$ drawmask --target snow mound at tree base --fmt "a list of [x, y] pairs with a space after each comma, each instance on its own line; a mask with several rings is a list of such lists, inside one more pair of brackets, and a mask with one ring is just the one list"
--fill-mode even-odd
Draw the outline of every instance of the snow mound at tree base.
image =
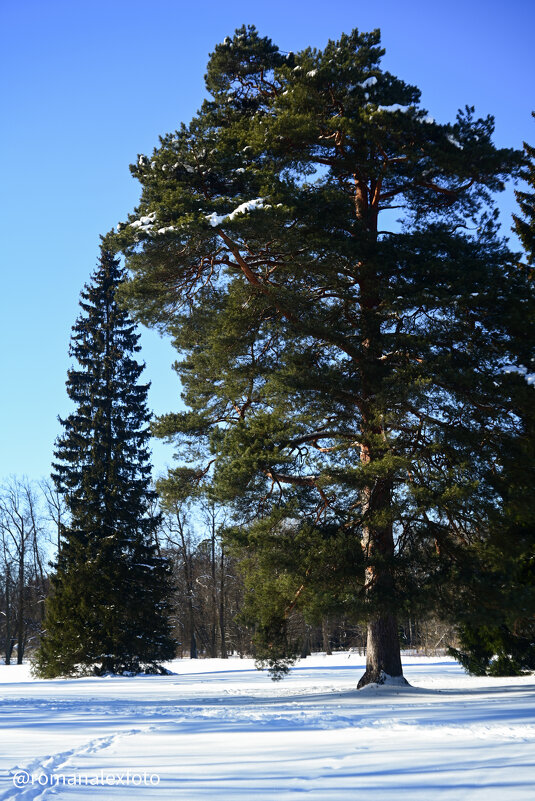
[[383, 671], [381, 671], [378, 677], [375, 681], [371, 681], [367, 680], [366, 673], [359, 682], [358, 689], [361, 691], [369, 688], [373, 688], [375, 689], [385, 687], [410, 688], [410, 685], [403, 675], [392, 676]]

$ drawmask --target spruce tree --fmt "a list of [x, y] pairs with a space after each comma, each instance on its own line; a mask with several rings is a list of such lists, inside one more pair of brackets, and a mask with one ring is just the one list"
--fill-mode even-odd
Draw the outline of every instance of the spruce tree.
[[47, 602], [43, 639], [35, 663], [36, 672], [43, 677], [87, 673], [157, 671], [159, 661], [174, 657], [174, 645], [170, 635], [169, 614], [170, 570], [166, 560], [158, 554], [154, 536], [160, 519], [153, 511], [156, 493], [151, 489], [151, 471], [148, 448], [150, 414], [147, 408], [148, 385], [138, 382], [144, 367], [134, 357], [140, 349], [138, 333], [127, 312], [117, 304], [116, 292], [124, 276], [118, 260], [102, 248], [99, 266], [81, 294], [81, 313], [73, 328], [69, 355], [78, 363], [68, 371], [67, 392], [75, 408], [62, 422], [63, 431], [56, 443], [53, 479], [59, 492], [64, 496], [69, 512], [69, 523], [62, 526], [60, 548], [51, 581], [52, 593]]
[[[475, 534], [482, 531], [498, 499], [488, 475], [516, 421], [505, 366], [516, 360], [517, 331], [534, 293], [498, 232], [493, 197], [521, 167], [522, 153], [493, 146], [493, 118], [479, 119], [469, 106], [450, 124], [437, 124], [420, 105], [420, 91], [381, 68], [380, 32], [346, 34], [324, 48], [285, 54], [250, 26], [214, 48], [205, 80], [210, 97], [189, 125], [163, 137], [151, 158], [141, 155], [131, 170], [142, 186], [141, 204], [107, 243], [124, 251], [133, 279], [123, 290], [137, 318], [170, 331], [181, 357], [178, 367], [189, 411], [160, 418], [155, 431], [188, 447], [189, 464], [171, 471], [166, 490], [209, 479], [218, 498], [233, 505], [236, 524], [230, 536], [245, 553], [250, 589], [246, 613], [256, 624], [257, 651], [276, 672], [285, 668], [300, 647], [289, 638], [288, 621], [295, 609], [316, 617], [339, 610], [368, 621], [367, 669], [360, 684], [402, 676], [396, 615], [406, 607], [423, 609], [436, 600], [437, 586], [450, 579]], [[393, 210], [402, 225], [389, 224]]]

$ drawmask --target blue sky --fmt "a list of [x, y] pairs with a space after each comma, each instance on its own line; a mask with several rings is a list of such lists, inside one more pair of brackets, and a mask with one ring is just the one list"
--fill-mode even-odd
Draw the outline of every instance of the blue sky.
[[[254, 24], [284, 50], [297, 50], [308, 45], [322, 47], [327, 40], [357, 27], [364, 32], [379, 26], [386, 51], [383, 66], [422, 89], [422, 103], [440, 123], [454, 118], [457, 108], [472, 103], [480, 115], [495, 114], [497, 145], [521, 147], [523, 139], [535, 143], [535, 127], [532, 121], [534, 64], [533, 29], [535, 6], [531, 0], [452, 0], [446, 4], [420, 0], [322, 1], [221, 2], [165, 0], [21, 0], [17, 3], [2, 0], [0, 42], [2, 175], [0, 201], [1, 264], [0, 327], [2, 390], [0, 394], [0, 478], [15, 474], [38, 478], [49, 474], [54, 439], [60, 431], [56, 416], [69, 410], [65, 387], [70, 329], [78, 313], [79, 292], [96, 265], [100, 236], [125, 217], [138, 200], [138, 186], [127, 169], [140, 153], [150, 153], [161, 135], [190, 120], [203, 98], [206, 58], [216, 43], [244, 23]], [[157, 413], [177, 409], [180, 385], [170, 367], [175, 355], [167, 342], [152, 332], [143, 332], [143, 355], [147, 363], [146, 377], [152, 381], [150, 404]], [[158, 472], [171, 460], [171, 451], [159, 443], [153, 456]], [[500, 200], [507, 229], [514, 204], [511, 190]]]

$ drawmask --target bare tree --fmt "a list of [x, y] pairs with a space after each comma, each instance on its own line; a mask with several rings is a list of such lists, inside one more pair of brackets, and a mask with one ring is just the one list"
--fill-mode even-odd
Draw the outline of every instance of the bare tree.
[[219, 653], [223, 658], [227, 658], [226, 638], [225, 599], [226, 567], [224, 548], [220, 534], [225, 522], [225, 510], [209, 499], [200, 502], [199, 510], [203, 533], [209, 535], [200, 541], [198, 548], [198, 563], [202, 571], [195, 581], [202, 590], [200, 594], [200, 600], [204, 609], [203, 620], [203, 628], [210, 656], [214, 657], [218, 655], [217, 641], [219, 636]]
[[39, 501], [34, 485], [25, 478], [21, 479], [13, 477], [0, 490], [0, 554], [2, 575], [3, 635], [6, 665], [10, 663], [13, 650], [16, 644], [18, 665], [22, 663], [25, 649], [31, 638], [36, 636], [41, 627], [47, 581], [43, 565], [42, 543], [44, 527], [39, 508]]
[[235, 650], [241, 655], [250, 653], [251, 637], [246, 627], [237, 620], [243, 598], [243, 583], [238, 574], [236, 562], [226, 551], [222, 538], [228, 511], [204, 496], [192, 502], [164, 499], [164, 515], [161, 530], [161, 547], [174, 564], [176, 594], [175, 598], [177, 637], [188, 644], [190, 656], [194, 658], [201, 655], [225, 658]]
[[175, 571], [176, 597], [176, 606], [180, 616], [181, 609], [185, 606], [186, 610], [186, 625], [181, 625], [181, 641], [186, 633], [189, 639], [189, 654], [192, 659], [197, 658], [197, 644], [195, 618], [194, 539], [192, 529], [188, 524], [187, 510], [184, 504], [173, 502], [167, 506], [161, 529], [164, 547], [173, 561]]
[[58, 554], [61, 548], [61, 534], [62, 528], [68, 521], [68, 510], [64, 494], [58, 491], [52, 479], [48, 478], [39, 482], [39, 487], [42, 493], [45, 503], [46, 511], [46, 515], [49, 521], [53, 526], [55, 534], [55, 544]]

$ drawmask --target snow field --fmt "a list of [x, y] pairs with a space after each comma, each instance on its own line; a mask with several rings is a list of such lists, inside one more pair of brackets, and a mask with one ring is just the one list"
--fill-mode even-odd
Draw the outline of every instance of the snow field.
[[[286, 680], [275, 684], [249, 660], [177, 660], [167, 665], [174, 675], [43, 681], [32, 679], [27, 666], [0, 666], [0, 799], [103, 799], [164, 799], [236, 801], [243, 799], [289, 801], [303, 796], [314, 801], [421, 801], [533, 801], [535, 797], [535, 678], [471, 678], [450, 658], [404, 657], [404, 671], [412, 687], [368, 687], [360, 691], [354, 690], [365, 665], [361, 655], [341, 653], [330, 656], [317, 654], [299, 663]], [[13, 786], [21, 778], [27, 784]]]

